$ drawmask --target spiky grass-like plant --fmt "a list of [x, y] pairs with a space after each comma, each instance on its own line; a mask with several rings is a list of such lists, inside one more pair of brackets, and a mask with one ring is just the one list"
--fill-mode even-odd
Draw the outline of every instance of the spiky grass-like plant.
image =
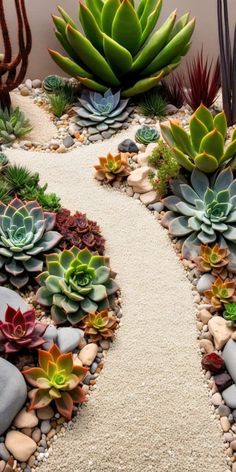
[[0, 183], [0, 202], [5, 203], [3, 204], [8, 204], [10, 202], [11, 198], [10, 193], [10, 188], [8, 184], [7, 186], [7, 183], [1, 180]]
[[172, 105], [179, 109], [183, 106], [185, 102], [184, 85], [184, 78], [182, 74], [178, 73], [173, 74], [173, 72], [168, 78], [164, 80], [162, 84], [163, 88], [164, 96], [167, 102]]
[[4, 179], [7, 184], [11, 190], [15, 193], [19, 192], [27, 186], [37, 185], [39, 181], [39, 176], [37, 173], [33, 173], [26, 168], [26, 167], [19, 165], [11, 165], [6, 168], [6, 170], [4, 174]]
[[64, 114], [67, 109], [69, 105], [67, 99], [62, 92], [58, 94], [52, 94], [48, 96], [51, 110], [54, 115], [59, 118]]
[[149, 92], [145, 93], [140, 99], [139, 104], [139, 110], [142, 114], [146, 116], [157, 117], [162, 120], [166, 115], [167, 114], [166, 110], [167, 104], [166, 100], [162, 97], [157, 89], [154, 89]]

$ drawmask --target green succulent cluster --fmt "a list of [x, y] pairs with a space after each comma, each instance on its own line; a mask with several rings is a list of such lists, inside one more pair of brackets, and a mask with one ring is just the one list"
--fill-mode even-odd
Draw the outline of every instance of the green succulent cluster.
[[3, 169], [9, 164], [9, 160], [5, 153], [1, 152], [0, 153], [0, 174], [2, 170]]
[[189, 259], [193, 259], [198, 256], [200, 243], [207, 244], [218, 242], [222, 248], [228, 246], [230, 253], [230, 262], [228, 269], [234, 272], [236, 271], [236, 182], [233, 175], [232, 170], [228, 167], [216, 175], [212, 183], [204, 173], [196, 169], [191, 173], [191, 185], [178, 181], [172, 182], [171, 187], [173, 194], [163, 199], [164, 206], [169, 210], [165, 215], [162, 221], [163, 225], [168, 228], [171, 235], [185, 239], [182, 248], [183, 257]]
[[160, 140], [156, 147], [149, 158], [148, 163], [151, 167], [156, 169], [156, 172], [150, 169], [149, 177], [154, 189], [155, 189], [162, 198], [167, 195], [170, 189], [170, 183], [175, 179], [179, 178], [180, 171], [180, 167], [175, 158], [172, 151], [164, 142]]
[[64, 82], [65, 82], [63, 78], [57, 75], [48, 75], [43, 81], [42, 85], [43, 89], [47, 94], [48, 95], [57, 93], [57, 92], [63, 88]]
[[228, 303], [224, 305], [224, 310], [223, 314], [224, 318], [228, 321], [236, 322], [236, 303]]
[[13, 141], [17, 138], [21, 138], [27, 134], [32, 130], [28, 119], [26, 119], [24, 113], [20, 111], [18, 107], [17, 108], [8, 110], [6, 107], [4, 110], [0, 108], [0, 143], [8, 143]]
[[196, 20], [189, 21], [189, 14], [184, 15], [176, 22], [176, 12], [172, 13], [163, 25], [151, 36], [152, 32], [155, 28], [162, 8], [162, 0], [141, 0], [136, 10], [134, 0], [87, 0], [79, 2], [79, 18], [85, 34], [82, 34], [79, 27], [62, 8], [57, 7], [61, 16], [52, 16], [56, 29], [56, 36], [69, 57], [65, 57], [56, 51], [49, 49], [50, 55], [63, 71], [79, 80], [82, 84], [90, 89], [103, 93], [109, 88], [121, 90], [124, 97], [130, 97], [147, 91], [157, 85], [161, 78], [169, 73], [180, 64], [182, 58], [188, 52]]
[[191, 172], [196, 168], [205, 173], [214, 173], [218, 168], [222, 168], [225, 164], [229, 164], [236, 153], [236, 131], [233, 132], [230, 143], [225, 148], [225, 144], [227, 133], [227, 120], [224, 112], [219, 113], [214, 117], [208, 109], [202, 104], [191, 117], [189, 127], [189, 133], [182, 128], [179, 123], [171, 120], [170, 125], [165, 124], [161, 124], [162, 135], [166, 142], [171, 147], [176, 158], [180, 166]]
[[135, 140], [139, 143], [146, 145], [147, 145], [153, 142], [157, 142], [159, 140], [160, 136], [160, 135], [157, 129], [146, 125], [143, 126], [137, 130], [135, 137]]
[[114, 279], [115, 274], [111, 270], [109, 264], [109, 258], [103, 256], [95, 255], [87, 249], [80, 250], [74, 246], [71, 250], [67, 250], [46, 256], [46, 268], [48, 269], [37, 277], [37, 281], [41, 286], [36, 295], [37, 302], [44, 306], [51, 307], [51, 315], [56, 324], [61, 324], [68, 320], [72, 324], [77, 324], [86, 314], [107, 309], [110, 305], [111, 301], [111, 297], [119, 288]]
[[76, 101], [77, 89], [69, 80], [64, 79], [59, 76], [55, 75], [50, 75], [45, 78], [43, 82], [43, 88], [47, 95], [50, 105], [51, 110], [56, 117], [60, 117], [66, 112], [70, 105]]

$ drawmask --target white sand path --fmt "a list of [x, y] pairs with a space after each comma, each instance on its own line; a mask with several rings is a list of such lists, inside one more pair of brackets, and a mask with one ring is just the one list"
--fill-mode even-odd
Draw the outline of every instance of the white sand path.
[[58, 438], [49, 459], [42, 467], [41, 472], [150, 472], [227, 472], [219, 424], [213, 417], [209, 403], [208, 393], [201, 371], [191, 287], [169, 241], [168, 236], [151, 214], [135, 200], [115, 191], [105, 189], [93, 180], [93, 166], [99, 156], [115, 150], [122, 137], [120, 134], [108, 142], [92, 145], [64, 155], [44, 154], [20, 151], [10, 151], [9, 155], [12, 161], [27, 165], [31, 169], [40, 172], [43, 181], [49, 182], [49, 190], [57, 192], [62, 198], [62, 204], [71, 209], [86, 212], [89, 217], [98, 221], [107, 240], [106, 250], [110, 256], [113, 269], [118, 272], [118, 280], [122, 288], [123, 304], [122, 326], [113, 347], [109, 351], [104, 371], [99, 377], [96, 390], [92, 392], [88, 403], [82, 410], [73, 430]]

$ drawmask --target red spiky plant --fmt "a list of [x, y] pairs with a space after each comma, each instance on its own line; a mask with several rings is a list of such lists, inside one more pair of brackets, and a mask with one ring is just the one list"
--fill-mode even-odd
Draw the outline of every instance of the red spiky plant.
[[0, 0], [0, 24], [2, 36], [3, 46], [0, 47], [1, 52], [0, 59], [0, 105], [3, 109], [7, 107], [9, 110], [11, 105], [10, 92], [19, 85], [21, 84], [25, 76], [28, 64], [28, 58], [32, 45], [32, 38], [25, 5], [25, 0], [15, 0], [15, 7], [18, 24], [18, 41], [19, 49], [17, 54], [14, 58], [12, 51], [11, 41], [4, 11], [4, 0]]

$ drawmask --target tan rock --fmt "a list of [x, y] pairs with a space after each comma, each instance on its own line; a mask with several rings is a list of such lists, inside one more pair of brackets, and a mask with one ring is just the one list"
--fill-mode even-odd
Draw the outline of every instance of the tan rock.
[[16, 459], [21, 462], [23, 462], [27, 461], [32, 454], [36, 451], [37, 445], [32, 439], [18, 431], [9, 431], [6, 436], [6, 438], [5, 443], [6, 447], [13, 456]]
[[148, 159], [150, 155], [145, 152], [143, 153], [139, 153], [137, 156], [137, 161], [140, 166], [148, 166]]
[[204, 349], [205, 353], [208, 354], [212, 353], [214, 351], [214, 347], [212, 342], [210, 340], [206, 339], [202, 339], [199, 341], [199, 345], [201, 349]]
[[148, 176], [150, 169], [148, 166], [144, 166], [134, 170], [130, 175], [127, 180], [127, 184], [132, 187], [135, 193], [140, 193], [140, 194], [149, 192], [149, 191], [153, 190], [153, 188]]
[[54, 411], [52, 407], [49, 404], [47, 407], [41, 408], [37, 410], [37, 415], [40, 420], [47, 420], [51, 419], [54, 415]]
[[40, 428], [36, 428], [33, 432], [32, 434], [32, 438], [37, 444], [40, 441], [41, 437], [41, 432]]
[[221, 394], [218, 392], [217, 392], [213, 394], [211, 398], [211, 401], [214, 406], [218, 406], [222, 404], [223, 402]]
[[93, 343], [89, 343], [91, 344], [87, 344], [80, 352], [78, 357], [82, 362], [83, 365], [90, 366], [93, 362], [96, 356], [98, 351], [98, 347], [97, 344]]
[[222, 429], [224, 432], [228, 432], [230, 430], [231, 424], [227, 417], [221, 417], [220, 420], [221, 425]]
[[199, 314], [199, 319], [201, 320], [203, 324], [207, 324], [210, 319], [212, 318], [212, 314], [206, 309], [202, 309]]
[[157, 202], [161, 199], [160, 198], [158, 194], [155, 190], [152, 190], [152, 191], [142, 194], [141, 193], [140, 200], [146, 206]]
[[234, 331], [231, 337], [235, 342], [236, 340], [236, 331]]
[[235, 438], [232, 442], [231, 440], [230, 447], [231, 447], [233, 451], [236, 451], [236, 440]]
[[0, 472], [3, 472], [5, 468], [6, 462], [2, 460], [0, 460]]
[[38, 424], [38, 419], [36, 415], [35, 411], [26, 411], [25, 407], [24, 409], [21, 410], [15, 418], [14, 423], [13, 423], [18, 429], [27, 428], [33, 428], [37, 426]]
[[225, 319], [221, 317], [216, 315], [211, 318], [208, 323], [209, 332], [211, 333], [214, 339], [214, 343], [217, 350], [221, 350], [229, 339], [231, 338], [233, 331], [232, 327], [231, 327]]

